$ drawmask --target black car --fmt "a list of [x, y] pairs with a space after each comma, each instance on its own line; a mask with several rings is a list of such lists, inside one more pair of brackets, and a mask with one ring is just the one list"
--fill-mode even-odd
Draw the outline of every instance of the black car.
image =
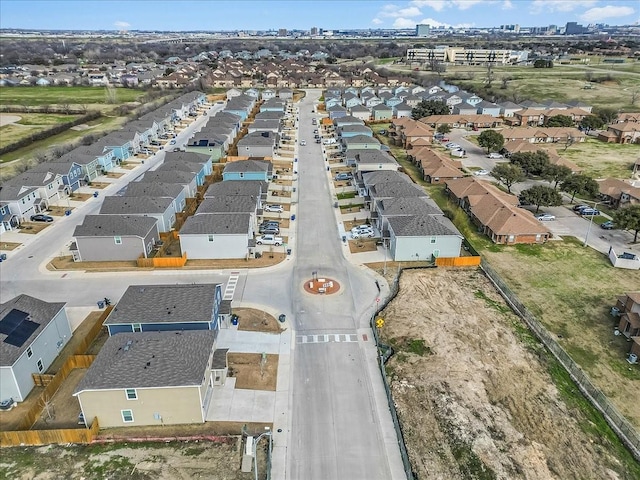
[[52, 222], [54, 221], [53, 217], [47, 215], [41, 214], [31, 215], [30, 220], [33, 222]]
[[602, 229], [609, 230], [615, 229], [615, 224], [612, 222], [614, 221], [607, 221], [603, 223], [600, 226]]

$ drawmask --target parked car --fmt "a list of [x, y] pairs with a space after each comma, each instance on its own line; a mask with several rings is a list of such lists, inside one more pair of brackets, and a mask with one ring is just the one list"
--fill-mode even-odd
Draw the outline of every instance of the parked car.
[[169, 142], [170, 145], [174, 145], [176, 144], [176, 140], [174, 139]]
[[615, 229], [615, 224], [613, 223], [614, 222], [610, 220], [601, 224], [600, 226], [602, 229], [609, 230]]
[[278, 235], [280, 234], [280, 230], [278, 226], [270, 225], [262, 227], [259, 228], [259, 233], [265, 235]]
[[320, 144], [321, 143], [321, 139], [320, 138], [316, 138], [315, 140], [315, 144], [316, 143]]
[[282, 205], [274, 204], [270, 204], [272, 205], [268, 205], [264, 206], [264, 211], [267, 212], [283, 213], [284, 209]]
[[546, 213], [542, 213], [544, 214], [540, 214], [536, 215], [536, 219], [540, 221], [552, 221], [556, 219], [556, 218], [554, 215]]
[[489, 175], [490, 173], [490, 171], [483, 169], [482, 169], [475, 172], [474, 171], [474, 175], [480, 176]]
[[374, 229], [369, 225], [361, 225], [356, 227], [352, 228], [351, 235], [353, 239], [364, 238], [371, 238], [375, 236]]
[[448, 149], [451, 150], [457, 150], [461, 149], [460, 145], [459, 145], [455, 143], [448, 143], [444, 146]]
[[49, 223], [54, 221], [54, 218], [48, 215], [41, 214], [31, 215], [30, 220], [33, 222], [45, 222]]
[[305, 140], [301, 140], [300, 143], [301, 146], [306, 146], [306, 142]]
[[600, 211], [596, 209], [591, 208], [590, 206], [579, 211], [579, 214], [583, 216], [595, 216], [600, 215]]
[[259, 245], [273, 245], [277, 246], [282, 245], [283, 241], [282, 237], [278, 237], [272, 234], [266, 234], [256, 238], [256, 244]]
[[382, 129], [379, 132], [380, 135], [386, 135], [387, 131], [388, 130]]
[[358, 232], [364, 232], [369, 231], [373, 232], [373, 228], [372, 226], [367, 224], [362, 224], [364, 225], [359, 225], [354, 227], [351, 229], [351, 233]]
[[494, 159], [500, 159], [504, 156], [499, 153], [495, 152], [492, 152], [487, 155], [487, 158]]
[[573, 209], [575, 212], [579, 212], [584, 209], [587, 208], [591, 208], [587, 205], [579, 204], [574, 206]]
[[351, 180], [353, 177], [354, 176], [350, 173], [342, 172], [337, 174], [336, 174], [334, 178], [335, 181], [340, 181]]

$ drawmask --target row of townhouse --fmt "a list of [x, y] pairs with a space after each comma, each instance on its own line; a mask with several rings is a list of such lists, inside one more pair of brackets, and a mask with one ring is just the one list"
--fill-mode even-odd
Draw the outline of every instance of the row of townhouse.
[[213, 169], [211, 158], [205, 155], [187, 152], [166, 152], [164, 162], [155, 170], [146, 172], [141, 179], [130, 183], [122, 195], [109, 196], [105, 197], [98, 215], [87, 215], [82, 223], [76, 227], [73, 236], [72, 252], [75, 261], [112, 261], [135, 260], [141, 257], [148, 258], [159, 244], [160, 234], [173, 230], [178, 213], [183, 212], [189, 198], [195, 198], [199, 187], [205, 183], [205, 177], [211, 175]]
[[29, 220], [30, 216], [44, 211], [51, 205], [64, 198], [82, 186], [89, 184], [101, 175], [113, 170], [119, 164], [159, 140], [160, 136], [173, 131], [175, 125], [186, 118], [205, 102], [206, 98], [203, 92], [190, 92], [126, 125], [120, 130], [112, 132], [91, 145], [78, 147], [53, 162], [45, 162], [30, 169], [26, 172], [4, 182], [0, 187], [0, 213], [2, 217], [0, 224], [0, 232], [16, 228], [23, 222]]

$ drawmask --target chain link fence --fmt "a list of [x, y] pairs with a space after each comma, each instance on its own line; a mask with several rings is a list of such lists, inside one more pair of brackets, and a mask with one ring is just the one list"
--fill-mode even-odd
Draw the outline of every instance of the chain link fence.
[[600, 411], [607, 422], [625, 445], [629, 448], [635, 458], [640, 462], [640, 434], [621, 413], [617, 410], [600, 389], [595, 386], [586, 374], [571, 358], [547, 330], [520, 301], [502, 279], [484, 260], [481, 265], [482, 269], [501, 294], [519, 316], [524, 319], [527, 324], [537, 337], [554, 356], [566, 370], [581, 391], [594, 407]]

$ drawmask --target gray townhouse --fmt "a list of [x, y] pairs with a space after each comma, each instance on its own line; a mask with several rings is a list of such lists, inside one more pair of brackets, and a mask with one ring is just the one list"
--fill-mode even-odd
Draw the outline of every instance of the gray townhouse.
[[187, 219], [180, 231], [180, 243], [182, 252], [187, 254], [190, 259], [207, 259], [246, 258], [253, 253], [254, 241], [253, 221], [250, 213], [197, 213]]
[[180, 212], [185, 209], [186, 201], [186, 196], [184, 188], [180, 184], [158, 183], [132, 182], [127, 185], [126, 190], [123, 196], [130, 197], [167, 197], [172, 199], [173, 205], [175, 212]]
[[37, 187], [25, 187], [5, 184], [0, 186], [0, 205], [5, 211], [3, 218], [3, 223], [8, 222], [8, 227], [17, 227], [21, 222], [29, 221], [30, 216], [46, 210], [46, 203], [40, 198]]
[[99, 214], [102, 215], [128, 215], [130, 216], [137, 215], [154, 218], [157, 222], [157, 227], [159, 232], [167, 232], [171, 230], [175, 224], [176, 218], [176, 213], [174, 205], [174, 199], [170, 197], [117, 196], [107, 196], [103, 202]]
[[4, 185], [9, 185], [22, 188], [33, 188], [37, 189], [37, 195], [45, 205], [47, 207], [56, 202], [67, 195], [67, 189], [63, 181], [62, 175], [51, 172], [47, 168], [47, 171], [35, 171], [29, 170], [6, 181]]
[[204, 195], [204, 198], [215, 197], [246, 196], [252, 196], [258, 199], [262, 202], [266, 201], [268, 189], [268, 182], [257, 180], [245, 180], [241, 182], [227, 181], [217, 182], [209, 186]]
[[76, 226], [73, 236], [75, 240], [71, 249], [75, 261], [129, 261], [136, 260], [141, 256], [147, 258], [160, 238], [156, 218], [137, 215], [87, 215], [82, 224]]
[[142, 178], [136, 181], [143, 183], [172, 183], [181, 185], [185, 192], [186, 197], [191, 198], [195, 198], [197, 191], [197, 182], [195, 174], [179, 171], [147, 171]]
[[276, 145], [279, 143], [280, 139], [278, 134], [271, 132], [264, 131], [262, 132], [256, 132], [247, 134], [237, 142], [238, 156], [259, 157], [267, 157], [272, 158], [275, 154]]

